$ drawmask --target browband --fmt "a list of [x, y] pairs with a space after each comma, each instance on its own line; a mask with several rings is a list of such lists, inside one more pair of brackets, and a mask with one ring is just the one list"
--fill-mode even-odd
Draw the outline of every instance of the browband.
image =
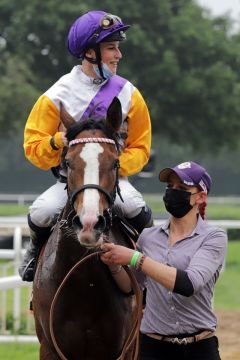
[[114, 140], [107, 138], [95, 138], [89, 137], [91, 138], [85, 138], [75, 139], [69, 142], [69, 147], [77, 144], [84, 143], [107, 143], [112, 144], [116, 146], [116, 144]]

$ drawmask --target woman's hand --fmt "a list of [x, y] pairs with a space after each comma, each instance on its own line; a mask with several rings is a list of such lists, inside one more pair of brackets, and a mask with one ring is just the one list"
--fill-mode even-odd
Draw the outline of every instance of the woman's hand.
[[101, 249], [105, 252], [101, 255], [101, 260], [112, 269], [116, 268], [116, 265], [129, 265], [132, 257], [135, 251], [124, 246], [116, 245], [112, 243], [105, 243], [101, 245]]
[[105, 252], [101, 256], [101, 260], [108, 266], [111, 273], [114, 279], [121, 290], [125, 293], [130, 293], [132, 289], [131, 286], [131, 282], [129, 277], [125, 270], [121, 266], [130, 264], [131, 259], [134, 252], [134, 250], [129, 249], [129, 248], [111, 243], [105, 243], [101, 245], [101, 249]]

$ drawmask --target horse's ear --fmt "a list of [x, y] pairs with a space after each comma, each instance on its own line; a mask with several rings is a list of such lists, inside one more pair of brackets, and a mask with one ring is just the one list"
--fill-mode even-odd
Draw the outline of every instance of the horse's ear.
[[111, 129], [116, 132], [118, 132], [120, 129], [122, 122], [122, 109], [120, 100], [116, 97], [114, 97], [107, 111], [107, 118], [106, 125]]
[[66, 111], [62, 103], [60, 101], [60, 119], [63, 124], [67, 130], [73, 123], [74, 125], [75, 121], [73, 117]]

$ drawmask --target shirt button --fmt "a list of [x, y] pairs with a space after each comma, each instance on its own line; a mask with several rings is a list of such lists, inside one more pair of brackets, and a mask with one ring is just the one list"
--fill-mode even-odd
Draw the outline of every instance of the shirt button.
[[177, 327], [179, 324], [178, 320], [176, 323]]
[[173, 305], [171, 308], [171, 309], [173, 312], [175, 308], [174, 307]]
[[168, 294], [171, 295], [173, 293], [170, 291], [168, 291]]

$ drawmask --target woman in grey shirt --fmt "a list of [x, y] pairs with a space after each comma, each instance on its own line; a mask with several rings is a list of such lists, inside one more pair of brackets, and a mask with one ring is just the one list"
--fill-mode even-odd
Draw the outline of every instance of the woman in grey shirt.
[[212, 184], [211, 177], [203, 167], [193, 162], [184, 162], [172, 168], [166, 168], [159, 172], [159, 180], [168, 184], [163, 199], [167, 210], [171, 216], [163, 225], [146, 229], [141, 234], [137, 243], [137, 251], [113, 244], [103, 244], [102, 247], [105, 252], [101, 259], [110, 266], [116, 265], [115, 277], [117, 282], [121, 276], [121, 265], [130, 265], [136, 269], [136, 275], [141, 285], [147, 289], [146, 304], [141, 324], [141, 340], [140, 359], [145, 360], [163, 359], [168, 360], [176, 359], [181, 360], [219, 360], [218, 340], [214, 332], [217, 325], [217, 321], [212, 309], [212, 302], [214, 287], [223, 264], [227, 246], [227, 235], [223, 230], [209, 225], [205, 220], [205, 208], [207, 204], [207, 197]]

